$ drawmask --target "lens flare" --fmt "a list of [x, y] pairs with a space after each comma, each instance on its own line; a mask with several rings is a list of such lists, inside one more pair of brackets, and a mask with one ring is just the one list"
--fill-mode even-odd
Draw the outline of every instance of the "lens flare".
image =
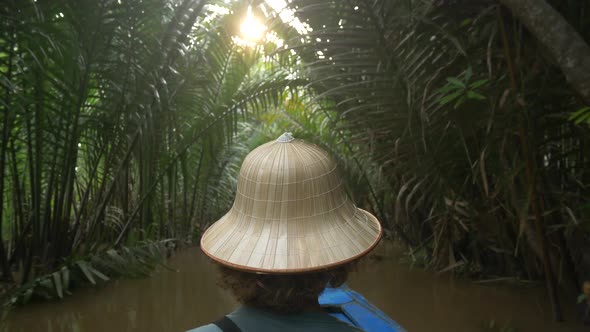
[[248, 10], [246, 17], [242, 23], [240, 27], [240, 32], [243, 39], [250, 42], [255, 42], [260, 40], [264, 35], [266, 31], [266, 26], [259, 21], [252, 13], [252, 9], [249, 5]]

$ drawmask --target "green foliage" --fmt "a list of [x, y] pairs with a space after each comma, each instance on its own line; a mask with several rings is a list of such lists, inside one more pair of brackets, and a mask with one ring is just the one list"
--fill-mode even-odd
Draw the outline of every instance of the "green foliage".
[[488, 83], [488, 79], [480, 79], [473, 82], [469, 82], [472, 76], [472, 70], [470, 66], [465, 72], [462, 78], [456, 77], [446, 77], [447, 83], [437, 91], [442, 94], [438, 101], [439, 105], [442, 106], [450, 103], [454, 103], [454, 107], [455, 109], [462, 105], [467, 99], [478, 100], [485, 100], [486, 98], [478, 89], [483, 87]]
[[26, 304], [32, 300], [46, 300], [59, 299], [71, 294], [71, 290], [78, 287], [95, 286], [108, 281], [112, 278], [139, 278], [148, 276], [158, 265], [162, 264], [168, 250], [168, 246], [172, 243], [170, 239], [156, 242], [147, 242], [140, 246], [134, 247], [123, 247], [118, 250], [111, 249], [88, 258], [74, 260], [66, 264], [56, 271], [46, 275], [40, 276], [9, 293], [4, 305], [9, 306]]
[[[3, 137], [0, 147], [0, 268], [3, 280], [26, 284], [38, 275], [53, 272], [71, 257], [83, 257], [125, 245], [133, 247], [147, 239], [188, 238], [220, 214], [230, 203], [210, 197], [220, 179], [224, 154], [232, 145], [238, 121], [267, 108], [278, 105], [286, 88], [300, 84], [284, 70], [267, 70], [280, 56], [264, 58], [263, 49], [242, 46], [233, 41], [235, 14], [221, 15], [203, 1], [191, 0], [97, 1], [85, 0], [33, 1], [11, 1], [1, 8], [0, 51], [0, 124]], [[76, 267], [91, 281], [99, 282], [103, 270], [82, 263]], [[219, 2], [229, 12], [239, 12], [242, 4]], [[61, 278], [49, 279], [59, 289]]]
[[[0, 9], [0, 123], [2, 136], [0, 150], [0, 269], [4, 281], [28, 285], [49, 297], [63, 297], [75, 279], [92, 284], [117, 275], [138, 276], [149, 274], [151, 253], [140, 254], [131, 249], [149, 240], [198, 237], [204, 228], [227, 210], [233, 199], [237, 170], [247, 151], [285, 131], [320, 144], [338, 158], [349, 181], [349, 189], [361, 206], [372, 209], [388, 230], [396, 233], [426, 266], [443, 271], [468, 271], [475, 274], [516, 275], [530, 279], [541, 274], [537, 260], [539, 245], [531, 229], [533, 191], [540, 193], [542, 216], [553, 257], [583, 257], [590, 229], [588, 131], [589, 113], [569, 88], [552, 61], [515, 21], [499, 19], [495, 4], [485, 1], [438, 2], [434, 1], [323, 1], [293, 0], [289, 5], [311, 29], [302, 36], [271, 11], [268, 22], [286, 44], [278, 49], [270, 43], [255, 48], [235, 43], [236, 16], [244, 11], [245, 3], [212, 2], [231, 13], [224, 16], [198, 0], [89, 1], [11, 1]], [[514, 50], [504, 49], [500, 29], [505, 27]], [[570, 21], [584, 33], [587, 23], [568, 16]], [[532, 161], [532, 181], [526, 176], [527, 161]], [[26, 290], [18, 298], [30, 298], [36, 292]], [[514, 63], [514, 69], [507, 67], [507, 53]], [[570, 116], [562, 110], [580, 109]], [[72, 257], [96, 257], [76, 260]]]
[[[533, 219], [531, 187], [541, 196], [543, 208], [542, 217], [548, 240], [547, 246], [555, 257], [582, 257], [582, 248], [588, 248], [588, 212], [584, 207], [590, 197], [588, 182], [590, 161], [586, 152], [590, 137], [586, 129], [573, 126], [562, 111], [579, 105], [579, 101], [549, 57], [540, 50], [537, 41], [522, 33], [517, 21], [505, 20], [508, 41], [515, 49], [505, 50], [496, 5], [482, 1], [459, 1], [453, 4], [430, 1], [315, 1], [295, 0], [290, 4], [301, 21], [310, 24], [311, 32], [305, 36], [295, 36], [286, 40], [289, 50], [302, 58], [302, 70], [310, 79], [309, 87], [316, 95], [310, 103], [324, 103], [333, 115], [325, 132], [331, 132], [349, 146], [360, 147], [350, 153], [369, 166], [366, 172], [379, 174], [360, 196], [377, 197], [374, 210], [381, 210], [379, 218], [407, 244], [418, 252], [428, 267], [442, 271], [465, 271], [477, 275], [508, 275], [525, 279], [539, 277], [542, 273], [537, 262], [539, 244], [529, 221]], [[532, 159], [532, 183], [524, 169]], [[514, 73], [507, 66], [507, 53], [514, 64]], [[569, 234], [582, 232], [581, 240], [574, 240]], [[281, 36], [290, 36], [290, 28], [285, 28]], [[574, 241], [564, 246], [563, 238]], [[518, 90], [511, 94], [512, 85]]]
[[574, 122], [576, 124], [580, 124], [584, 123], [589, 126], [590, 126], [590, 107], [584, 107], [571, 114], [569, 118], [569, 120]]

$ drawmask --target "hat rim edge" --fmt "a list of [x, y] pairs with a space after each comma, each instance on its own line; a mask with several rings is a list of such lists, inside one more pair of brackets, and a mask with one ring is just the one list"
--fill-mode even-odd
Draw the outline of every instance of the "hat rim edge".
[[361, 208], [356, 209], [362, 212], [372, 219], [378, 227], [378, 233], [374, 241], [369, 246], [359, 253], [346, 259], [328, 264], [305, 268], [279, 269], [270, 269], [258, 268], [232, 263], [217, 257], [206, 250], [203, 245], [203, 240], [209, 228], [204, 232], [199, 241], [199, 246], [202, 252], [208, 257], [214, 261], [222, 265], [239, 271], [264, 274], [299, 274], [322, 271], [344, 265], [359, 259], [366, 255], [374, 249], [380, 241], [382, 239], [384, 231], [382, 226], [378, 219], [371, 213]]

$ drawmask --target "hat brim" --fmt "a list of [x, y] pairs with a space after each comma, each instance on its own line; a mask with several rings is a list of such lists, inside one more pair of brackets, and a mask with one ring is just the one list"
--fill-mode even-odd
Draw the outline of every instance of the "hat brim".
[[[227, 215], [209, 227], [202, 236], [200, 242], [200, 247], [203, 253], [210, 258], [218, 263], [231, 268], [242, 271], [256, 273], [281, 274], [291, 274], [315, 272], [329, 269], [350, 263], [361, 258], [373, 250], [383, 236], [383, 229], [377, 218], [370, 213], [362, 209], [355, 208], [360, 215], [345, 222], [344, 225], [349, 228], [348, 230], [338, 229], [339, 232], [346, 232], [352, 230], [357, 232], [357, 234], [345, 234], [344, 238], [350, 238], [350, 236], [356, 236], [360, 232], [366, 233], [364, 240], [357, 243], [346, 243], [340, 244], [347, 249], [354, 246], [355, 250], [348, 250], [346, 255], [341, 255], [335, 259], [329, 259], [330, 256], [334, 256], [333, 252], [329, 252], [334, 246], [328, 246], [324, 253], [319, 249], [314, 250], [316, 257], [314, 260], [319, 263], [304, 266], [278, 267], [271, 267], [258, 265], [240, 264], [237, 259], [233, 259], [234, 255], [230, 254], [228, 259], [227, 251], [220, 250], [220, 246], [214, 247], [215, 239], [211, 238], [212, 233], [222, 234], [223, 228], [223, 220]], [[241, 246], [241, 251], [253, 253], [256, 242], [249, 241], [250, 245], [245, 244]], [[226, 248], [233, 253], [237, 248], [235, 240], [233, 248]], [[302, 247], [294, 249], [298, 251], [305, 251], [310, 248]], [[316, 248], [326, 248], [326, 246], [319, 243]], [[231, 235], [226, 235], [227, 242]], [[320, 235], [319, 238], [325, 240], [324, 236]], [[360, 242], [364, 245], [359, 246]], [[219, 237], [215, 240], [219, 241]]]

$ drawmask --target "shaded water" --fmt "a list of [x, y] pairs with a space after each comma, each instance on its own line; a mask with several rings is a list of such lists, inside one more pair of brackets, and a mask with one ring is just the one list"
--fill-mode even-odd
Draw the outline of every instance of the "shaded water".
[[[213, 267], [198, 249], [192, 248], [178, 253], [167, 263], [178, 272], [162, 269], [149, 278], [140, 280], [121, 280], [112, 282], [101, 288], [78, 291], [73, 295], [59, 302], [34, 304], [19, 308], [10, 313], [1, 325], [0, 332], [58, 331], [140, 331], [144, 332], [167, 331], [182, 331], [217, 319], [236, 305], [230, 296], [216, 287]], [[352, 275], [349, 285], [363, 295], [411, 332], [442, 331], [483, 331], [482, 324], [491, 320], [514, 327], [519, 331], [552, 332], [576, 332], [589, 330], [576, 322], [572, 306], [566, 314], [567, 323], [553, 323], [551, 316], [551, 310], [541, 287], [503, 287], [478, 285], [467, 280], [459, 280], [418, 270], [409, 270], [407, 266], [397, 263], [398, 251], [390, 245], [383, 245], [376, 250], [384, 257], [380, 260], [368, 259], [360, 271]]]

